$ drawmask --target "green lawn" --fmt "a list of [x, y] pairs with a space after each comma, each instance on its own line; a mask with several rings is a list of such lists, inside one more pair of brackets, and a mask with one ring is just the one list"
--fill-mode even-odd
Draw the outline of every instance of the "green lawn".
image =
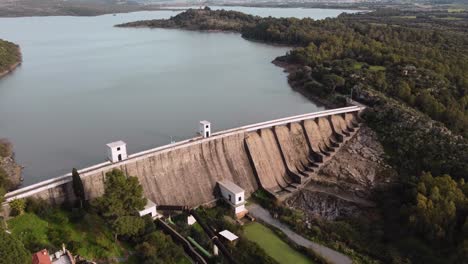
[[244, 226], [244, 234], [247, 239], [256, 243], [269, 255], [278, 262], [282, 264], [288, 264], [292, 263], [297, 264], [308, 264], [313, 263], [308, 257], [302, 254], [291, 247], [277, 236], [272, 230], [265, 226], [259, 223], [255, 222]]
[[369, 70], [374, 71], [384, 71], [387, 69], [383, 66], [371, 66], [370, 65]]
[[416, 19], [416, 16], [395, 16], [395, 18], [410, 19]]
[[353, 69], [358, 70], [362, 68], [363, 64], [364, 63], [358, 62], [356, 62], [355, 64], [354, 62]]
[[43, 219], [32, 213], [27, 213], [16, 217], [8, 221], [8, 225], [13, 235], [20, 239], [30, 251], [36, 250], [39, 248], [45, 248], [52, 249], [61, 247], [61, 243], [65, 243], [68, 248], [73, 251], [74, 254], [78, 254], [90, 259], [99, 259], [123, 256], [125, 251], [124, 246], [114, 243], [113, 235], [102, 219], [95, 215], [91, 214], [87, 214], [82, 220], [77, 223], [73, 223], [69, 221], [69, 213], [57, 210], [52, 218]]
[[[370, 71], [384, 71], [387, 69], [383, 66], [369, 65], [371, 66], [368, 66]], [[361, 62], [357, 62], [353, 64], [353, 68], [354, 70], [358, 70], [362, 69], [365, 64], [366, 63]]]

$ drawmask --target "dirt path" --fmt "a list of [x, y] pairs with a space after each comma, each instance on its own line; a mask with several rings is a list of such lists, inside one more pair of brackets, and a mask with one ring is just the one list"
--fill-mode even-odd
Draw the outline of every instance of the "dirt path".
[[299, 245], [309, 248], [326, 259], [332, 263], [339, 264], [351, 264], [352, 262], [351, 258], [341, 253], [329, 248], [311, 241], [292, 231], [289, 227], [282, 223], [272, 217], [268, 211], [257, 204], [251, 204], [246, 207], [251, 215], [279, 229], [290, 239]]

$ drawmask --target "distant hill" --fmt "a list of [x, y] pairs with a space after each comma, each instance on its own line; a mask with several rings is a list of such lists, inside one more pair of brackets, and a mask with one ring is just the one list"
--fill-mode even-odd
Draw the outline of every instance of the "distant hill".
[[157, 6], [140, 4], [134, 1], [122, 0], [70, 0], [66, 1], [60, 0], [2, 0], [0, 3], [0, 17], [36, 16], [92, 16], [113, 13], [121, 13], [157, 9]]

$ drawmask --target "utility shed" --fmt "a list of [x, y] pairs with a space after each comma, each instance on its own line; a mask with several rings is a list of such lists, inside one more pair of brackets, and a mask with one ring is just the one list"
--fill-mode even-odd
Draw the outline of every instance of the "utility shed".
[[201, 121], [200, 120], [199, 128], [199, 132], [203, 138], [207, 138], [211, 136], [211, 123], [205, 120]]
[[218, 233], [223, 237], [223, 238], [231, 243], [234, 243], [238, 238], [238, 236], [237, 236], [231, 232], [227, 230], [224, 230]]
[[232, 182], [227, 180], [222, 180], [224, 181], [218, 181], [218, 185], [219, 185], [222, 197], [233, 207], [234, 213], [235, 214], [237, 218], [241, 218], [248, 212], [245, 207], [245, 190], [240, 187]]
[[112, 162], [118, 162], [127, 159], [127, 156], [126, 143], [122, 141], [116, 141], [108, 144], [107, 145], [108, 149], [107, 151], [108, 159]]
[[146, 215], [151, 215], [151, 216], [153, 219], [161, 217], [161, 215], [157, 213], [156, 207], [157, 207], [155, 203], [148, 199], [147, 198], [147, 202], [143, 210], [139, 211], [139, 215], [142, 217]]

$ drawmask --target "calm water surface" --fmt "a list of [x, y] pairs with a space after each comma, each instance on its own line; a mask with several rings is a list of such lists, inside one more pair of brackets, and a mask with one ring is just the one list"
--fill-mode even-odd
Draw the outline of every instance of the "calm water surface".
[[[104, 161], [106, 157], [106, 143], [121, 139], [127, 142], [130, 153], [169, 143], [172, 136], [176, 141], [194, 136], [200, 120], [206, 119], [212, 122], [214, 131], [291, 115], [322, 110], [288, 87], [286, 76], [282, 69], [270, 63], [274, 58], [287, 52], [288, 48], [270, 46], [244, 40], [238, 34], [220, 33], [204, 33], [179, 30], [113, 28], [115, 24], [137, 20], [157, 18], [167, 18], [177, 13], [170, 11], [159, 11], [89, 17], [52, 17], [0, 18], [0, 37], [21, 45], [24, 62], [14, 73], [0, 80], [0, 137], [8, 137], [14, 144], [17, 162], [24, 166], [24, 186], [69, 172], [74, 167], [81, 168]], [[265, 14], [282, 12], [275, 9]], [[245, 12], [247, 8], [238, 8]]]

